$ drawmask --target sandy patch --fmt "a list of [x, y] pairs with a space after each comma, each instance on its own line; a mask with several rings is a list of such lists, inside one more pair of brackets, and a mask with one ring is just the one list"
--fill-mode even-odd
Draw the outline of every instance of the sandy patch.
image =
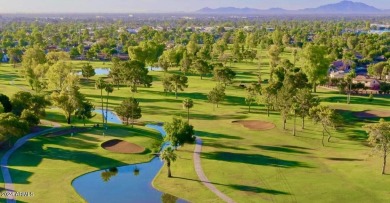
[[247, 128], [251, 130], [259, 130], [257, 131], [269, 130], [275, 128], [275, 125], [272, 123], [263, 121], [253, 120], [240, 120], [236, 121], [231, 122], [235, 124], [240, 124], [246, 128]]
[[132, 143], [129, 143], [129, 142], [117, 139], [113, 139], [105, 142], [101, 144], [101, 147], [109, 151], [110, 151], [118, 153], [126, 153], [130, 154], [135, 153], [140, 153], [144, 152], [145, 149], [142, 147]]

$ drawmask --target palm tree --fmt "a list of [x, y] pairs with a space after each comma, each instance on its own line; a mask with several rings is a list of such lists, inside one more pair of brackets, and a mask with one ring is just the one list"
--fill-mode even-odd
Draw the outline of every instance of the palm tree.
[[193, 100], [188, 98], [188, 99], [183, 100], [183, 108], [187, 109], [187, 114], [188, 124], [189, 122], [189, 109], [193, 107], [194, 105], [194, 104]]
[[96, 89], [100, 89], [101, 93], [101, 105], [102, 103], [101, 108], [102, 113], [103, 125], [104, 125], [105, 116], [104, 115], [103, 98], [103, 88], [104, 90], [106, 85], [105, 82], [102, 78], [100, 78], [96, 81], [95, 86]]
[[164, 149], [160, 155], [160, 158], [161, 160], [166, 162], [168, 169], [168, 176], [169, 178], [172, 177], [170, 168], [171, 162], [177, 161], [176, 160], [177, 156], [173, 149], [171, 148], [173, 147], [168, 147]]
[[107, 125], [108, 115], [108, 104], [109, 94], [113, 92], [114, 90], [114, 88], [112, 84], [110, 83], [109, 83], [105, 85], [105, 90], [107, 94], [106, 101], [106, 112], [105, 117], [106, 123]]

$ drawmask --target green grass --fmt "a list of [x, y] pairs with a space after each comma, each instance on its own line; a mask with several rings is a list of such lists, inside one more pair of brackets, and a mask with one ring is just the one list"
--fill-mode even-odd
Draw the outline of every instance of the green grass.
[[[175, 100], [174, 93], [164, 96], [161, 79], [165, 73], [150, 71], [154, 79], [153, 86], [149, 88], [140, 87], [138, 93], [133, 94], [140, 102], [143, 116], [141, 121], [170, 121], [174, 115], [186, 118], [186, 112], [182, 107], [182, 99], [191, 97], [195, 103], [194, 108], [190, 110], [191, 124], [195, 126], [196, 134], [204, 140], [202, 159], [202, 166], [209, 180], [215, 184], [217, 188], [238, 202], [381, 202], [388, 202], [390, 197], [386, 188], [390, 183], [389, 177], [380, 175], [382, 159], [378, 156], [370, 156], [371, 151], [366, 142], [367, 136], [360, 126], [379, 119], [360, 120], [354, 117], [353, 112], [378, 109], [389, 110], [389, 98], [375, 98], [373, 102], [369, 102], [367, 97], [353, 96], [351, 105], [346, 105], [346, 96], [319, 88], [317, 93], [323, 103], [341, 109], [346, 123], [338, 132], [332, 132], [334, 138], [323, 148], [321, 144], [321, 127], [308, 121], [305, 131], [299, 129], [296, 137], [292, 136], [292, 121], [288, 120], [287, 131], [283, 131], [281, 118], [277, 112], [271, 112], [271, 116], [267, 118], [264, 107], [257, 105], [253, 106], [253, 112], [249, 114], [245, 101], [246, 91], [237, 86], [242, 82], [256, 81], [257, 61], [252, 62], [233, 63], [233, 69], [238, 72], [236, 82], [227, 88], [225, 101], [214, 112], [212, 104], [207, 102], [207, 94], [217, 83], [207, 76], [202, 81], [198, 75], [189, 75], [189, 88], [178, 94], [179, 100]], [[110, 166], [132, 163], [149, 159], [148, 155], [135, 155], [126, 158], [106, 152], [96, 146], [108, 137], [102, 138], [99, 131], [93, 131], [76, 138], [65, 137], [49, 139], [37, 138], [30, 142], [14, 155], [11, 159], [13, 177], [17, 177], [17, 191], [35, 190], [38, 198], [68, 202], [81, 201], [70, 185], [72, 179], [84, 173]], [[193, 202], [215, 202], [220, 200], [199, 182], [195, 173], [192, 158], [193, 145], [187, 145], [177, 151], [179, 157], [172, 167], [173, 174], [176, 178], [167, 179], [165, 166], [156, 177], [153, 184], [159, 190]], [[9, 85], [9, 80], [16, 77], [18, 85], [27, 87], [26, 82], [15, 74], [14, 70], [8, 65], [1, 65], [0, 70], [0, 86], [10, 96], [19, 89]], [[277, 128], [267, 131], [252, 131], [239, 125], [233, 125], [232, 121], [243, 119], [262, 120], [275, 123]], [[100, 105], [100, 91], [94, 89], [95, 76], [89, 81], [81, 80], [81, 90], [98, 108]], [[119, 105], [124, 98], [132, 96], [129, 87], [123, 87], [115, 90], [109, 100], [109, 109]], [[131, 136], [118, 133], [129, 141], [147, 147], [152, 138], [141, 136]], [[63, 123], [66, 122], [60, 110], [48, 109], [47, 119]], [[262, 80], [269, 78], [267, 60], [263, 59], [262, 67]], [[108, 63], [94, 63], [94, 67], [109, 67]], [[102, 117], [96, 116], [89, 124], [99, 122]], [[292, 59], [291, 53], [284, 53], [282, 57]], [[85, 162], [85, 158], [96, 160], [91, 163]], [[76, 125], [82, 125], [80, 121], [75, 120]], [[262, 51], [264, 59], [267, 53]], [[82, 154], [82, 158], [78, 158], [77, 154]], [[79, 65], [84, 62], [73, 62]], [[30, 199], [21, 199], [28, 202]], [[179, 70], [174, 68], [169, 71]]]
[[101, 148], [100, 144], [105, 141], [115, 138], [122, 139], [139, 145], [145, 147], [149, 152], [154, 139], [161, 139], [158, 133], [143, 127], [132, 128], [115, 126], [106, 131], [104, 138], [102, 129], [93, 129], [87, 132], [77, 134], [72, 137], [68, 135], [56, 137], [40, 137], [32, 140], [27, 143], [19, 150], [12, 155], [9, 164], [16, 191], [29, 191], [34, 192], [35, 197], [18, 198], [18, 200], [29, 202], [78, 202], [83, 201], [71, 186], [72, 180], [85, 173], [105, 168], [149, 161], [153, 155], [145, 154], [124, 154], [112, 153]]

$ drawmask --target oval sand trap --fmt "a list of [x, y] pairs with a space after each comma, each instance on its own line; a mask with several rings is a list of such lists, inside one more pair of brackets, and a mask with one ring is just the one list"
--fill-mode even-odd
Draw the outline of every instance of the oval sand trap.
[[115, 152], [118, 153], [129, 153], [127, 154], [134, 153], [140, 153], [144, 152], [145, 149], [142, 147], [132, 143], [129, 143], [129, 142], [117, 139], [113, 139], [105, 142], [101, 144], [101, 147], [109, 151]]
[[382, 111], [376, 110], [369, 110], [371, 111], [366, 111], [354, 113], [355, 116], [359, 118], [377, 118], [390, 117], [390, 111], [380, 110]]
[[272, 123], [263, 121], [253, 120], [240, 120], [238, 121], [234, 121], [231, 123], [240, 124], [244, 126], [244, 127], [249, 129], [252, 130], [256, 130], [260, 131], [265, 130], [269, 130], [275, 128], [275, 125]]

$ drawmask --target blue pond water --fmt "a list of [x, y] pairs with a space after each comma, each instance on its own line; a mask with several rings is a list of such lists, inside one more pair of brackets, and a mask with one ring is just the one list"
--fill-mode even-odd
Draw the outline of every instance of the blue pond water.
[[[147, 163], [135, 164], [121, 167], [102, 170], [97, 171], [83, 175], [75, 179], [72, 183], [72, 185], [75, 189], [87, 202], [96, 203], [123, 203], [132, 202], [151, 203], [160, 202], [169, 203], [177, 202], [181, 203], [186, 201], [176, 198], [178, 197], [163, 193], [153, 188], [151, 184], [154, 178], [163, 165], [163, 163], [156, 157]], [[154, 129], [160, 132], [163, 137], [165, 136], [165, 132], [162, 126], [154, 125], [147, 125], [147, 127]]]
[[[120, 118], [112, 111], [108, 110], [107, 113], [108, 114], [107, 118], [108, 122], [118, 124], [122, 124], [122, 122]], [[95, 109], [94, 112], [98, 114], [102, 115], [102, 113], [101, 109]], [[105, 109], [104, 111], [104, 115], [106, 113]]]
[[[110, 71], [110, 69], [106, 68], [98, 68], [94, 69], [95, 71], [95, 75], [108, 75]], [[82, 72], [80, 71], [76, 73], [79, 75], [82, 75]]]

